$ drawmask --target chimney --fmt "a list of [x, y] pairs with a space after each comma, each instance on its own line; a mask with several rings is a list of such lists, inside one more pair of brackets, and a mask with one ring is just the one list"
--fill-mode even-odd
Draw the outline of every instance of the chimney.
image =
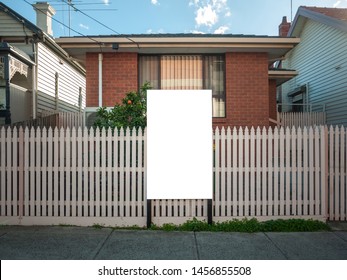
[[55, 14], [56, 12], [51, 5], [47, 2], [38, 2], [32, 6], [34, 7], [34, 8], [36, 12], [36, 25], [46, 33], [51, 36], [53, 36], [52, 23], [52, 18]]
[[282, 37], [287, 37], [287, 35], [291, 26], [291, 23], [289, 22], [287, 22], [287, 17], [285, 16], [283, 16], [281, 24], [279, 26], [279, 36]]

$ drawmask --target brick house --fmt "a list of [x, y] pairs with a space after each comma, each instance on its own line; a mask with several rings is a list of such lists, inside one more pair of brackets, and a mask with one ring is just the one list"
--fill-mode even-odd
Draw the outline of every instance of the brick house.
[[263, 36], [192, 34], [154, 34], [152, 35], [129, 35], [82, 37], [64, 37], [56, 39], [57, 43], [75, 59], [86, 66], [86, 106], [93, 109], [101, 106], [112, 107], [124, 97], [125, 93], [136, 90], [145, 82], [149, 81], [154, 89], [212, 89], [213, 95], [213, 126], [270, 126], [276, 119], [276, 87], [296, 75], [296, 71], [281, 69], [271, 69], [272, 64], [283, 57], [299, 43], [299, 39]]

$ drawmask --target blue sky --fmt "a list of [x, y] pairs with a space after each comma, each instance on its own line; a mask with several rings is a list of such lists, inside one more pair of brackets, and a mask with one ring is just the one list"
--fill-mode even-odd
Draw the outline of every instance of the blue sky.
[[[291, 2], [294, 17], [299, 5], [327, 7], [347, 8], [347, 0], [243, 0], [71, 0], [79, 10], [109, 27], [107, 28], [89, 18], [78, 11], [71, 11], [71, 28], [77, 32], [70, 30], [70, 36], [93, 35], [130, 34], [169, 33], [223, 33], [265, 35], [278, 35], [278, 26], [284, 15], [290, 20], [291, 16]], [[54, 18], [60, 22], [53, 22], [54, 37], [69, 36], [69, 15], [67, 3], [70, 0], [52, 0], [51, 4], [57, 11]], [[32, 0], [0, 0], [7, 5], [31, 21], [35, 23], [35, 14], [33, 8], [27, 2], [32, 3], [37, 2]]]

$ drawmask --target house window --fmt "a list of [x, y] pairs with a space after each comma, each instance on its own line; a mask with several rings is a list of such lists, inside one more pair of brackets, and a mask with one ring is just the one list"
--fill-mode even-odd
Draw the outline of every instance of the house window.
[[184, 89], [188, 90], [211, 89], [212, 91], [213, 117], [225, 117], [225, 92], [224, 88], [225, 66], [225, 60], [223, 55], [144, 55], [139, 57], [139, 82], [142, 86], [145, 82], [149, 82], [154, 89]]

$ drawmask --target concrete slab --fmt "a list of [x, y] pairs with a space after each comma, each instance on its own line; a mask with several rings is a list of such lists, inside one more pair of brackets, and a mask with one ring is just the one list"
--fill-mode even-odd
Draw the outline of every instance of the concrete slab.
[[89, 259], [93, 259], [105, 240], [113, 230], [109, 229], [100, 229], [76, 227], [2, 227], [0, 230], [0, 259], [24, 260], [28, 259], [33, 260], [63, 260], [75, 259], [80, 260]]
[[107, 260], [111, 259], [132, 260], [134, 259], [139, 260], [189, 260], [197, 259], [197, 254], [195, 245], [194, 234], [193, 232], [176, 232], [154, 231], [135, 231], [126, 230], [122, 231], [114, 231], [107, 240], [104, 245], [103, 248], [97, 256], [97, 259], [102, 259]]
[[347, 242], [347, 231], [337, 231], [333, 233], [335, 234], [335, 235]]
[[285, 257], [263, 233], [235, 233], [213, 232], [196, 232], [196, 237], [200, 259], [207, 260], [207, 259], [216, 260], [264, 260], [269, 259], [278, 260], [285, 259]]
[[332, 230], [337, 231], [347, 231], [347, 222], [343, 221], [329, 221], [328, 224]]
[[347, 260], [347, 242], [335, 234], [335, 232], [304, 232], [300, 233], [266, 233], [266, 234], [286, 256], [288, 259], [299, 260], [307, 259], [314, 260]]

